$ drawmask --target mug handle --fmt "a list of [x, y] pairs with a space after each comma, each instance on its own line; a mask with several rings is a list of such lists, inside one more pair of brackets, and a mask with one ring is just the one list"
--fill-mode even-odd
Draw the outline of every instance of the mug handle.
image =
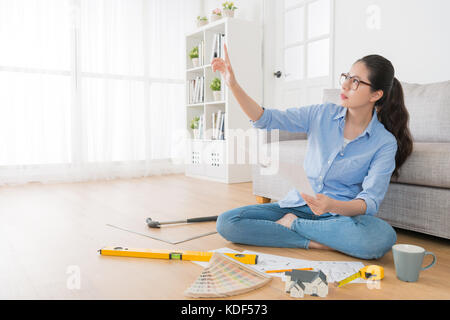
[[433, 254], [435, 253], [430, 252], [426, 252], [425, 251], [424, 256], [428, 255], [432, 255], [433, 256], [433, 260], [428, 266], [424, 267], [421, 268], [422, 271], [428, 269], [433, 266], [436, 262], [437, 259], [435, 255]]

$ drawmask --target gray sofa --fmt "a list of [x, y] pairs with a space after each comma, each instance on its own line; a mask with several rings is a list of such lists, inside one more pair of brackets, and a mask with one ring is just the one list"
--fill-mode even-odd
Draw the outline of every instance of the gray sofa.
[[[402, 82], [406, 106], [410, 114], [409, 126], [414, 140], [413, 152], [401, 168], [399, 179], [391, 178], [389, 188], [379, 209], [377, 216], [396, 227], [450, 239], [450, 85], [450, 81], [427, 84], [414, 84]], [[260, 173], [265, 164], [261, 161], [252, 167], [253, 185], [253, 192], [259, 203], [281, 200], [293, 187], [301, 187], [301, 183], [294, 183], [286, 178], [286, 172], [294, 174], [295, 168], [303, 165], [307, 142], [306, 134], [275, 130], [279, 135], [279, 141], [271, 142], [270, 137], [272, 133], [263, 129], [255, 129], [265, 131], [259, 137], [264, 137], [259, 142], [259, 147], [264, 147], [266, 160], [270, 157], [271, 143], [279, 143], [279, 172], [274, 174]], [[338, 104], [340, 100], [339, 95], [340, 89], [324, 89], [322, 102], [328, 101]]]

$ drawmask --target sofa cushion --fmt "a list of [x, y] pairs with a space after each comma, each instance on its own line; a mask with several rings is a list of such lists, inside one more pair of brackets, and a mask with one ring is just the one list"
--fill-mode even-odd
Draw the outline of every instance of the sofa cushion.
[[391, 183], [384, 199], [380, 206], [377, 216], [386, 221], [393, 226], [450, 239], [450, 215], [448, 214], [450, 206], [450, 189], [427, 187], [429, 186], [420, 186], [403, 184]]
[[401, 82], [403, 88], [405, 100], [405, 104], [410, 114], [410, 120], [409, 127], [414, 141], [427, 142], [450, 142], [450, 81], [427, 84], [416, 84]]
[[430, 186], [446, 188], [450, 188], [450, 143], [414, 142], [413, 148], [413, 152], [400, 169], [399, 175], [398, 179], [391, 178], [391, 182], [403, 183], [426, 186]]

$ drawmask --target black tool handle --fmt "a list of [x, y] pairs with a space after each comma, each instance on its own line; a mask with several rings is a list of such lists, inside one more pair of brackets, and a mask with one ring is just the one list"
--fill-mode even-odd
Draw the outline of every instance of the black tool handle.
[[189, 223], [194, 222], [203, 222], [212, 221], [216, 221], [218, 216], [210, 216], [206, 217], [192, 218], [190, 218], [185, 221]]

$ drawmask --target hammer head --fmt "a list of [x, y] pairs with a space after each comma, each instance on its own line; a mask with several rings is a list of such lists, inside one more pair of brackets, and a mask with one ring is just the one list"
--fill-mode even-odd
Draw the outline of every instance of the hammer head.
[[146, 222], [148, 226], [148, 227], [153, 228], [160, 228], [160, 223], [158, 221], [154, 221], [150, 218], [148, 218], [147, 217]]

